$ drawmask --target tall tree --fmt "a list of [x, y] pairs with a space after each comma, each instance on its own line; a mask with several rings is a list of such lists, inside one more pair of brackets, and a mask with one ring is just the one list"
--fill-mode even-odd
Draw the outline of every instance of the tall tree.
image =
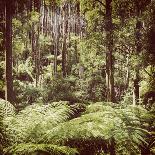
[[5, 96], [7, 101], [12, 102], [14, 101], [13, 83], [12, 66], [12, 14], [13, 14], [12, 10], [14, 1], [12, 0], [8, 0], [5, 2], [6, 12], [6, 17], [5, 34], [5, 46], [6, 50], [5, 57], [6, 66], [5, 70], [6, 78], [6, 92]]
[[[135, 9], [136, 20], [135, 33], [135, 41], [136, 53], [135, 53], [138, 58], [142, 52], [143, 48], [142, 43], [142, 35], [143, 23], [140, 19], [141, 16], [143, 11], [147, 8], [146, 7], [150, 2], [150, 0], [146, 1], [145, 0], [139, 1], [140, 0], [136, 0], [134, 1]], [[140, 85], [139, 87], [140, 79], [140, 75], [139, 71], [140, 69], [140, 65], [139, 62], [135, 69], [134, 81], [133, 98], [133, 104], [136, 105], [134, 104], [139, 104], [140, 92]]]
[[66, 11], [67, 5], [68, 4], [64, 3], [63, 10], [63, 38], [62, 53], [62, 68], [63, 76], [64, 78], [67, 74], [67, 59], [66, 61], [67, 57], [66, 58], [67, 55], [67, 41], [66, 43], [67, 39], [67, 22]]
[[115, 101], [114, 96], [115, 96], [114, 93], [114, 66], [113, 49], [113, 31], [112, 14], [112, 0], [106, 0], [105, 8], [106, 10], [106, 23], [105, 27], [106, 33], [106, 76], [107, 92], [107, 100], [113, 102]]

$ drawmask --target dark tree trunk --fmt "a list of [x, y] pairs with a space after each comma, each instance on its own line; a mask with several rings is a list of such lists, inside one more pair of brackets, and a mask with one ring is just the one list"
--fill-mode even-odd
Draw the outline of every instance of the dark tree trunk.
[[54, 16], [55, 22], [54, 20], [55, 24], [55, 37], [54, 35], [55, 39], [55, 43], [54, 56], [54, 75], [57, 75], [57, 72], [58, 60], [57, 60], [59, 48], [59, 39], [60, 35], [59, 37], [60, 31], [59, 22], [59, 18], [58, 14], [60, 14], [60, 10], [59, 9], [55, 4], [54, 9], [54, 13], [55, 11]]
[[[141, 40], [141, 36], [142, 22], [138, 19], [140, 15], [140, 9], [139, 2], [137, 2], [136, 5], [137, 11], [136, 9], [137, 13], [137, 19], [135, 33], [135, 37], [136, 53], [135, 53], [138, 57], [141, 52], [142, 48]], [[134, 104], [139, 104], [139, 96], [140, 98], [139, 91], [139, 84], [140, 80], [139, 69], [139, 65], [135, 67], [135, 70], [134, 83], [133, 96], [134, 94], [133, 103]]]
[[107, 101], [113, 102], [115, 101], [114, 92], [114, 66], [113, 49], [113, 32], [112, 15], [112, 0], [106, 0], [106, 28], [105, 26], [106, 34], [106, 76], [107, 92]]
[[12, 64], [12, 12], [13, 0], [8, 0], [4, 3], [6, 3], [6, 22], [5, 31], [6, 29], [5, 38], [5, 45], [6, 51], [5, 58], [6, 66], [5, 70], [6, 78], [6, 92], [5, 94], [6, 100], [12, 103], [14, 102], [14, 97], [13, 86], [13, 82], [12, 67], [13, 69]]
[[63, 38], [62, 53], [62, 67], [63, 77], [66, 77], [67, 73], [67, 63], [66, 65], [67, 61], [66, 59], [67, 49], [67, 42], [66, 44], [67, 36], [66, 37], [67, 32], [66, 19], [66, 4], [64, 4], [63, 9], [63, 16], [64, 20], [63, 21]]
[[[68, 42], [68, 48], [72, 47], [71, 46], [71, 20], [70, 22], [71, 16], [71, 3], [69, 0], [68, 7], [67, 15], [68, 17], [68, 23], [67, 21], [68, 25], [67, 28], [68, 26], [68, 40], [69, 44]], [[71, 59], [72, 61], [71, 51], [68, 51], [67, 54], [67, 61], [68, 59], [67, 64], [68, 62], [67, 69], [67, 75], [70, 75], [71, 74], [72, 66]]]
[[40, 24], [38, 27], [38, 32], [36, 42], [36, 85], [37, 87], [39, 82], [40, 76], [40, 64], [41, 54], [39, 42], [40, 30]]

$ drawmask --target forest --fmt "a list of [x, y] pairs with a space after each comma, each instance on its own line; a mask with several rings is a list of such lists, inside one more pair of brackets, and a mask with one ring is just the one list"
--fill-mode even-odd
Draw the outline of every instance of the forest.
[[155, 0], [0, 0], [0, 155], [155, 155]]

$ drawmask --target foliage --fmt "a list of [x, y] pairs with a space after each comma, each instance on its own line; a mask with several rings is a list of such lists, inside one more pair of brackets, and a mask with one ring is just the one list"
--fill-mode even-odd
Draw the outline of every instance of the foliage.
[[8, 154], [17, 155], [17, 154], [22, 155], [30, 155], [40, 153], [50, 155], [74, 155], [79, 153], [75, 150], [77, 149], [72, 149], [68, 147], [62, 146], [64, 147], [55, 145], [47, 144], [33, 144], [27, 143], [29, 144], [21, 144], [10, 147], [6, 149], [5, 148], [4, 154]]
[[55, 126], [60, 123], [65, 121], [70, 118], [71, 113], [72, 115], [72, 111], [69, 107], [65, 102], [61, 102], [59, 103], [55, 103], [47, 105], [32, 105], [27, 107], [23, 110], [18, 113], [15, 117], [9, 117], [4, 120], [4, 125], [6, 125], [6, 131], [10, 138], [10, 143], [12, 144], [16, 143], [20, 143], [37, 142], [47, 129], [53, 128]]
[[8, 138], [6, 134], [6, 128], [4, 126], [3, 119], [8, 117], [15, 116], [15, 107], [10, 103], [2, 99], [0, 99], [0, 153], [4, 152], [3, 151], [3, 147], [6, 146], [7, 146], [7, 141], [8, 141], [7, 137]]
[[125, 107], [132, 104], [133, 99], [133, 95], [131, 91], [127, 92], [126, 93], [123, 97], [121, 101], [121, 106]]
[[79, 99], [77, 99], [73, 92], [74, 91], [73, 87], [74, 88], [75, 83], [74, 79], [72, 82], [71, 78], [67, 78], [65, 79], [61, 77], [55, 77], [48, 86], [47, 91], [47, 100], [50, 101], [71, 101], [69, 102], [74, 103], [79, 102]]
[[140, 89], [141, 91], [141, 95], [143, 95], [148, 92], [151, 91], [155, 90], [155, 82], [154, 78], [155, 68], [154, 66], [148, 66], [147, 69], [146, 67], [142, 73], [143, 75], [143, 80], [141, 81], [141, 85]]
[[[150, 150], [153, 149], [153, 144], [149, 145], [152, 141], [154, 135], [151, 135], [150, 131], [153, 131], [154, 126], [153, 121], [154, 123], [154, 112], [152, 111], [149, 112], [143, 108], [139, 106], [140, 107], [129, 106], [125, 108], [120, 108], [119, 106], [112, 103], [100, 102], [96, 103], [92, 103], [85, 108], [80, 104], [69, 106], [67, 102], [54, 102], [47, 105], [37, 104], [29, 106], [24, 109], [14, 116], [6, 115], [4, 119], [3, 119], [6, 137], [8, 137], [8, 143], [9, 147], [4, 150], [5, 151], [12, 154], [15, 153], [19, 154], [20, 152], [27, 153], [31, 153], [37, 151], [42, 151], [46, 153], [52, 151], [56, 151], [56, 154], [63, 153], [70, 153], [65, 149], [69, 149], [73, 154], [77, 152], [69, 148], [71, 148], [77, 148], [80, 154], [94, 154], [98, 152], [102, 152], [106, 153], [110, 152], [110, 148], [113, 147], [111, 142], [114, 140], [114, 148], [118, 154], [128, 154], [130, 153], [139, 154], [141, 150], [140, 147], [150, 147]], [[147, 139], [147, 135], [151, 136], [151, 139]], [[82, 116], [78, 115], [81, 112], [83, 112]], [[153, 126], [151, 130], [147, 130], [151, 127], [149, 126]], [[58, 146], [68, 146], [68, 148]]]
[[[145, 110], [136, 108], [137, 110], [133, 108], [123, 109], [116, 109], [116, 110], [111, 107], [104, 107], [104, 105], [99, 104], [94, 104], [94, 111], [90, 113], [82, 115], [81, 117], [77, 118], [65, 123], [63, 123], [52, 129], [46, 132], [46, 136], [41, 140], [49, 143], [55, 143], [63, 145], [66, 144], [72, 147], [78, 147], [81, 153], [84, 151], [94, 154], [98, 149], [101, 150], [107, 151], [108, 147], [110, 144], [110, 140], [114, 137], [116, 144], [116, 149], [118, 153], [124, 154], [128, 154], [130, 152], [137, 153], [141, 150], [138, 150], [138, 146], [145, 142], [144, 136], [148, 132], [139, 127], [140, 123], [139, 116], [142, 115]], [[98, 105], [98, 113], [96, 109]], [[93, 109], [93, 105], [91, 105], [92, 110]], [[103, 109], [99, 108], [103, 106]]]
[[18, 102], [17, 106], [19, 109], [34, 103], [34, 102], [38, 102], [42, 101], [45, 94], [44, 90], [45, 91], [43, 88], [35, 87], [35, 83], [23, 82], [19, 80], [17, 80], [14, 82], [15, 86], [15, 91], [17, 98], [17, 104]]
[[1, 118], [5, 118], [10, 116], [14, 116], [16, 111], [14, 110], [16, 110], [14, 106], [10, 103], [9, 102], [2, 99], [0, 99], [0, 116]]
[[[7, 5], [0, 1], [0, 71], [0, 97], [4, 99], [4, 90], [8, 83], [9, 76], [5, 67], [10, 63], [13, 67], [13, 78], [9, 79], [13, 82], [13, 92], [5, 95], [14, 95], [15, 103], [10, 103], [4, 100], [0, 99], [0, 154], [33, 154], [43, 154], [68, 155], [72, 154], [91, 155], [107, 154], [114, 155], [116, 154], [125, 155], [131, 154], [136, 155], [154, 154], [155, 150], [155, 88], [155, 64], [154, 66], [155, 50], [155, 26], [154, 22], [155, 18], [154, 0], [140, 0], [109, 0], [103, 2], [102, 0], [37, 0], [17, 0], [8, 5], [14, 8], [10, 15], [12, 17], [7, 20]], [[109, 102], [108, 94], [111, 90], [115, 90], [112, 94], [115, 98], [115, 103]], [[10, 59], [4, 63], [4, 61], [8, 53], [10, 53]], [[10, 28], [5, 30], [7, 23], [10, 23]], [[9, 46], [5, 45], [10, 42]], [[5, 32], [9, 32], [7, 36]], [[6, 38], [10, 35], [10, 39]]]
[[3, 75], [4, 73], [4, 61], [1, 61], [0, 64], [0, 97], [2, 98], [3, 97], [4, 87], [5, 84]]

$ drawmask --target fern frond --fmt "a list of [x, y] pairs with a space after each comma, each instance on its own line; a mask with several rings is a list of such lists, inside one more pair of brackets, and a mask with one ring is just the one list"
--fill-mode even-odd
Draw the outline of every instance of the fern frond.
[[[87, 107], [89, 108], [86, 110], [86, 114], [85, 114], [80, 117], [61, 124], [60, 124], [51, 130], [47, 130], [46, 134], [42, 137], [43, 138], [39, 141], [47, 143], [59, 144], [63, 145], [68, 144], [72, 146], [73, 147], [81, 147], [81, 144], [85, 144], [89, 145], [93, 144], [92, 146], [94, 147], [99, 146], [102, 140], [102, 143], [103, 146], [107, 143], [113, 138], [115, 138], [117, 148], [121, 148], [122, 147], [126, 148], [127, 151], [131, 150], [131, 147], [137, 154], [137, 149], [140, 144], [145, 141], [143, 137], [145, 137], [146, 130], [142, 130], [139, 126], [140, 125], [140, 121], [138, 115], [131, 112], [130, 110], [118, 109], [113, 108], [102, 105], [99, 104], [99, 112], [92, 112], [94, 111], [94, 107], [98, 107], [96, 104]], [[75, 146], [73, 144], [73, 140], [75, 145]], [[108, 108], [109, 110], [106, 109]], [[94, 143], [95, 140], [95, 145]]]
[[101, 112], [102, 110], [102, 112], [107, 111], [114, 111], [114, 108], [113, 108], [109, 105], [106, 103], [106, 104], [103, 102], [96, 102], [98, 103], [88, 105], [86, 109], [85, 114], [97, 112]]
[[29, 106], [17, 114], [16, 116], [7, 118], [4, 120], [4, 124], [5, 124], [7, 128], [6, 129], [7, 133], [10, 138], [11, 143], [17, 143], [32, 142], [36, 142], [38, 138], [39, 138], [43, 135], [45, 131], [53, 128], [59, 124], [59, 123], [64, 122], [70, 118], [70, 116], [73, 112], [68, 105], [64, 104], [65, 105], [54, 106], [50, 104], [48, 105], [33, 105]]
[[0, 117], [5, 118], [10, 116], [14, 116], [15, 114], [15, 110], [16, 110], [14, 106], [10, 103], [9, 102], [2, 99], [0, 99]]
[[60, 146], [48, 144], [34, 144], [28, 143], [26, 144], [21, 144], [12, 146], [5, 149], [4, 150], [4, 154], [21, 155], [32, 155], [34, 153], [48, 153], [48, 155], [77, 155], [78, 153], [79, 152], [75, 149], [64, 146]]

